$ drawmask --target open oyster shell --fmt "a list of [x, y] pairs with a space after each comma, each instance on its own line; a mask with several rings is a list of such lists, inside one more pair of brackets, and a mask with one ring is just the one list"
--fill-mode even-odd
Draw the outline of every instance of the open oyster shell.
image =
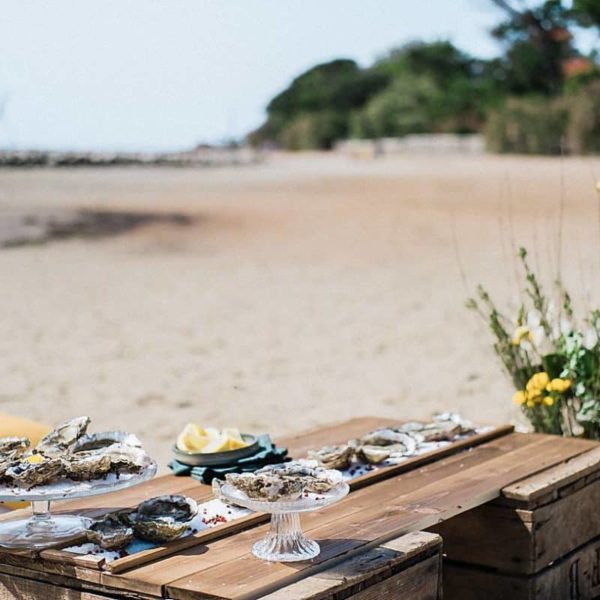
[[121, 549], [128, 545], [134, 538], [134, 533], [133, 528], [127, 525], [120, 520], [117, 515], [109, 515], [101, 519], [93, 522], [86, 532], [86, 536], [89, 541], [96, 544], [105, 549], [110, 550], [116, 550]]
[[87, 481], [101, 478], [111, 471], [112, 464], [111, 457], [105, 454], [94, 452], [79, 452], [71, 455], [64, 460], [65, 466], [65, 475], [70, 478], [76, 481]]
[[39, 452], [49, 457], [56, 457], [62, 455], [70, 450], [81, 436], [84, 435], [90, 422], [90, 417], [83, 416], [65, 422], [59, 425], [44, 437], [36, 447]]
[[329, 469], [346, 469], [350, 464], [355, 451], [351, 446], [344, 444], [345, 445], [325, 446], [318, 450], [308, 452], [308, 458], [317, 461], [320, 466]]
[[107, 431], [93, 434], [87, 434], [80, 437], [75, 444], [73, 448], [73, 452], [82, 452], [100, 450], [109, 447], [116, 443], [128, 446], [141, 448], [143, 443], [133, 434], [122, 431]]
[[5, 471], [5, 477], [20, 487], [27, 489], [34, 487], [52, 483], [62, 476], [65, 471], [65, 465], [63, 459], [52, 457], [46, 457], [40, 462], [34, 463], [24, 460], [11, 464]]
[[326, 493], [338, 485], [344, 480], [340, 471], [322, 468], [316, 460], [298, 460], [276, 465], [269, 465], [262, 468], [253, 473], [235, 474], [226, 474], [226, 479], [230, 484], [244, 492], [251, 498], [269, 501], [279, 501], [296, 499], [304, 492], [311, 492], [319, 494]]
[[246, 494], [249, 498], [271, 502], [287, 500], [294, 500], [300, 496], [304, 488], [303, 481], [299, 479], [284, 478], [271, 474], [242, 473], [242, 474], [233, 473], [226, 475], [226, 481]]
[[0, 481], [4, 481], [6, 472], [26, 451], [30, 444], [29, 438], [7, 437], [5, 438], [0, 438]]
[[145, 540], [157, 543], [165, 543], [179, 538], [187, 529], [199, 510], [195, 501], [190, 498], [179, 495], [162, 495], [143, 502], [134, 511], [121, 513], [119, 517], [122, 521], [131, 526], [137, 536]]

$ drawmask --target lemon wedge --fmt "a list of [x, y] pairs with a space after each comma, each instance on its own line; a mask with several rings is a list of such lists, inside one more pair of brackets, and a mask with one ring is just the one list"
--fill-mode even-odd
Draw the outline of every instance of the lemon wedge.
[[205, 446], [209, 443], [210, 439], [206, 430], [193, 423], [188, 423], [180, 434], [177, 439], [177, 446], [180, 450], [190, 452], [202, 452]]
[[247, 446], [248, 444], [243, 439], [239, 439], [230, 437], [228, 439], [228, 448], [229, 450], [233, 450], [243, 448]]
[[219, 433], [218, 436], [211, 439], [204, 447], [202, 451], [204, 453], [212, 453], [225, 451], [229, 449], [229, 438]]
[[222, 431], [224, 435], [228, 437], [231, 440], [236, 440], [243, 443], [243, 439], [239, 430], [240, 429], [234, 428], [224, 428]]
[[222, 452], [242, 448], [248, 445], [244, 440], [238, 428], [225, 428], [221, 431], [211, 427], [203, 428], [194, 423], [188, 423], [179, 435], [177, 439], [177, 448], [185, 452], [208, 453]]

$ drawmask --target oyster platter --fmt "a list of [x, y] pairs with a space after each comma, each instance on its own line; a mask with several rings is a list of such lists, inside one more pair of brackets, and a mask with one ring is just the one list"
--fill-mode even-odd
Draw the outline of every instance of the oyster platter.
[[33, 448], [27, 438], [0, 438], [0, 500], [12, 500], [16, 499], [39, 500], [79, 497], [99, 488], [113, 489], [126, 486], [131, 479], [147, 479], [155, 473], [156, 465], [143, 449], [141, 443], [135, 435], [124, 432], [112, 431], [90, 434], [86, 433], [91, 419], [87, 417], [79, 417], [59, 425], [42, 439], [38, 445]]
[[153, 477], [158, 466], [146, 453], [137, 437], [126, 432], [112, 431], [90, 434], [86, 432], [91, 420], [87, 417], [79, 417], [59, 425], [49, 433], [34, 448], [27, 438], [0, 438], [0, 501], [23, 500], [33, 502], [33, 516], [29, 519], [8, 520], [0, 522], [0, 547], [17, 548], [44, 548], [85, 531], [90, 523], [88, 519], [74, 515], [62, 515], [52, 518], [49, 512], [49, 503], [54, 500], [80, 498], [114, 491], [135, 485]]
[[340, 471], [333, 469], [326, 469], [314, 460], [299, 460], [265, 467], [253, 473], [227, 474], [225, 483], [214, 482], [217, 497], [252, 510], [271, 514], [271, 526], [269, 534], [263, 539], [254, 544], [252, 551], [255, 556], [263, 560], [282, 562], [291, 562], [308, 560], [317, 556], [321, 552], [318, 543], [305, 537], [301, 529], [299, 513], [313, 511], [338, 501], [348, 494], [349, 488]]

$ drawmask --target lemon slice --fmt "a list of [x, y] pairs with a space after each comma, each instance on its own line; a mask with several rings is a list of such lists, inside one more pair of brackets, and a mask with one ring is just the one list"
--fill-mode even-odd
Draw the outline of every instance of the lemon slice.
[[222, 431], [225, 436], [232, 440], [236, 440], [243, 443], [243, 439], [239, 430], [240, 429], [234, 428], [224, 428]]
[[242, 448], [248, 446], [248, 443], [246, 442], [242, 439], [240, 439], [229, 437], [228, 440], [228, 449], [230, 450], [234, 450]]
[[193, 423], [188, 423], [180, 434], [177, 439], [177, 446], [180, 450], [190, 452], [201, 452], [206, 445], [210, 441], [206, 431], [202, 428]]
[[218, 433], [218, 436], [213, 438], [205, 445], [203, 449], [203, 453], [213, 453], [218, 452], [225, 451], [229, 449], [229, 439], [225, 436]]

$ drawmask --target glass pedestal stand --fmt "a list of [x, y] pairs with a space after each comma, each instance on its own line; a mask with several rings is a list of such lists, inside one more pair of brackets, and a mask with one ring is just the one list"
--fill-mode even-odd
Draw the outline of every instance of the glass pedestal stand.
[[255, 543], [252, 550], [253, 554], [260, 559], [270, 561], [291, 562], [312, 559], [320, 554], [320, 548], [318, 543], [305, 537], [301, 528], [299, 513], [276, 513], [271, 515], [270, 532], [265, 538]]
[[134, 486], [152, 478], [156, 474], [157, 464], [147, 456], [142, 469], [139, 473], [110, 474], [104, 479], [80, 482], [62, 480], [52, 484], [35, 487], [29, 490], [0, 485], [0, 501], [24, 501], [32, 503], [32, 515], [27, 518], [0, 520], [0, 548], [41, 550], [76, 537], [89, 527], [92, 519], [72, 514], [51, 515], [49, 502], [57, 500], [67, 500], [109, 493]]
[[52, 516], [49, 511], [50, 501], [33, 501], [32, 506], [32, 517], [0, 522], [0, 547], [19, 549], [42, 549], [62, 541], [75, 538], [88, 528], [91, 523], [91, 519], [74, 515], [62, 515]]
[[304, 512], [313, 511], [338, 501], [349, 493], [349, 487], [345, 482], [326, 493], [305, 495], [295, 500], [271, 502], [248, 498], [246, 494], [226, 482], [219, 487], [218, 494], [225, 501], [248, 508], [253, 511], [271, 513], [271, 519], [270, 530], [267, 536], [254, 544], [252, 551], [255, 556], [263, 560], [281, 562], [292, 562], [308, 560], [319, 556], [320, 550], [318, 543], [305, 537], [300, 524], [300, 513]]

